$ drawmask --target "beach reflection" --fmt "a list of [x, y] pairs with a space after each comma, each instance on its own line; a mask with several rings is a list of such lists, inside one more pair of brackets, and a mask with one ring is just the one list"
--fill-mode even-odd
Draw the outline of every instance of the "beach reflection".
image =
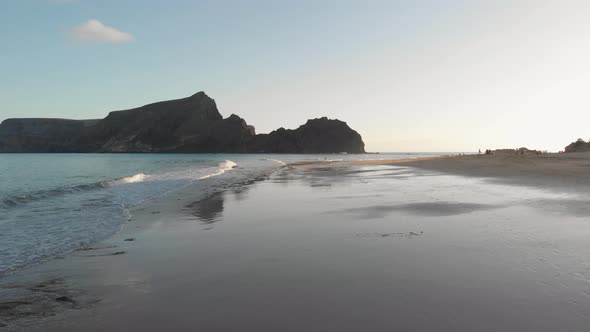
[[[92, 258], [93, 264], [107, 264], [108, 280], [127, 280], [118, 289], [105, 297], [104, 303], [121, 303], [117, 310], [99, 306], [102, 327], [96, 328], [96, 320], [88, 320], [68, 331], [93, 331], [116, 330], [140, 321], [142, 331], [161, 331], [173, 328], [177, 330], [232, 331], [413, 331], [586, 331], [590, 315], [590, 248], [586, 241], [590, 237], [588, 197], [553, 190], [493, 183], [486, 179], [462, 177], [399, 166], [375, 166], [345, 167], [320, 167], [295, 168], [276, 172], [266, 180], [217, 185], [217, 190], [186, 206], [189, 214], [207, 226], [192, 222], [171, 223], [139, 233], [136, 241], [123, 244], [127, 253], [108, 260]], [[176, 214], [161, 213], [160, 220], [168, 220]], [[94, 265], [90, 271], [94, 276], [98, 268]], [[148, 276], [144, 282], [137, 276]]]
[[250, 183], [244, 184], [242, 184], [231, 189], [232, 196], [235, 200], [240, 201], [246, 200], [249, 196], [249, 192], [254, 182]]
[[222, 217], [223, 212], [224, 208], [224, 201], [225, 191], [217, 191], [208, 195], [204, 198], [198, 201], [191, 203], [187, 207], [192, 210], [191, 214], [196, 217], [204, 224], [211, 224], [219, 221]]
[[230, 197], [237, 201], [242, 201], [248, 199], [248, 193], [254, 182], [250, 183], [243, 183], [221, 190], [213, 192], [203, 198], [188, 205], [187, 206], [191, 214], [204, 224], [212, 224], [219, 221], [223, 218], [224, 205], [227, 198], [226, 196], [231, 193]]

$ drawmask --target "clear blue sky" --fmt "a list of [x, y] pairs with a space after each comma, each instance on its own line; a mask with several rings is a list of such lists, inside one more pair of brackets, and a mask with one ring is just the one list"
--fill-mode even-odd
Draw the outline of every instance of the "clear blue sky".
[[294, 128], [310, 118], [324, 116], [342, 119], [362, 134], [370, 151], [473, 151], [479, 148], [526, 146], [557, 151], [574, 139], [589, 136], [590, 38], [590, 3], [583, 1], [440, 1], [327, 1], [243, 1], [3, 0], [0, 4], [0, 120], [12, 117], [102, 118], [111, 110], [125, 109], [160, 100], [181, 98], [202, 90], [215, 99], [224, 117], [236, 112], [263, 133], [281, 127]]

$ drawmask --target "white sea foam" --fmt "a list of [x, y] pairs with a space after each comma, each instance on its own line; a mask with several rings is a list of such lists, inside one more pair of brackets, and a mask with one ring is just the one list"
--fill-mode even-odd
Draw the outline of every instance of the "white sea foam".
[[220, 175], [226, 172], [227, 171], [237, 167], [238, 165], [234, 162], [230, 160], [225, 160], [225, 161], [221, 163], [218, 165], [219, 169], [219, 170], [213, 173], [205, 175], [199, 178], [200, 179], [204, 179]]
[[173, 180], [184, 180], [191, 181], [204, 179], [220, 175], [231, 169], [238, 167], [238, 164], [230, 160], [226, 160], [220, 163], [219, 163], [217, 167], [197, 168], [190, 168], [182, 170], [156, 174], [151, 174], [147, 175], [143, 173], [140, 173], [125, 177], [119, 178], [112, 180], [104, 181], [101, 183], [104, 187], [108, 187], [118, 185], [134, 183]]
[[[209, 178], [221, 175], [238, 166], [232, 160], [226, 160], [216, 165], [196, 163], [186, 168], [177, 168], [158, 173], [138, 173], [128, 176], [91, 183], [45, 189], [28, 194], [16, 195], [0, 199], [0, 274], [18, 267], [34, 263], [57, 255], [61, 255], [114, 234], [127, 219], [126, 208], [166, 194], [181, 187]], [[42, 243], [43, 245], [30, 245], [33, 243]]]
[[219, 163], [217, 167], [195, 168], [190, 168], [182, 170], [168, 172], [159, 174], [147, 175], [144, 181], [174, 181], [183, 180], [191, 182], [208, 178], [220, 175], [238, 166], [236, 163], [230, 160], [226, 160], [220, 163]]
[[283, 161], [277, 159], [273, 159], [267, 158], [263, 160], [268, 160], [279, 164], [282, 165], [287, 165], [287, 163]]
[[135, 183], [144, 181], [146, 178], [146, 174], [142, 173], [139, 173], [134, 175], [118, 179], [119, 180], [115, 180], [116, 182], [121, 183]]

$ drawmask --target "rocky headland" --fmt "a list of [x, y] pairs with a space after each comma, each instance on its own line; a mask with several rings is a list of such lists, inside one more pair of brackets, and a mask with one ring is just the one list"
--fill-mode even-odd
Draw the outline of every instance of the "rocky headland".
[[335, 119], [321, 118], [309, 120], [305, 124], [294, 130], [281, 128], [268, 134], [256, 134], [254, 127], [247, 124], [244, 119], [234, 114], [224, 119], [218, 110], [215, 101], [203, 92], [199, 92], [187, 98], [159, 102], [132, 109], [111, 112], [104, 119], [92, 120], [48, 119], [7, 119], [0, 124], [0, 152], [53, 152], [82, 153], [89, 152], [112, 153], [343, 153], [365, 153], [364, 144], [360, 135], [344, 122]]

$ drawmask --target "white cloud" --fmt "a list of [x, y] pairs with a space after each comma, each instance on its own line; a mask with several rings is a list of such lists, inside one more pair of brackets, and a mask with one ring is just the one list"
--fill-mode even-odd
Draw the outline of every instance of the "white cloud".
[[129, 33], [123, 32], [109, 26], [105, 25], [101, 22], [95, 19], [92, 19], [72, 30], [72, 35], [74, 39], [80, 41], [115, 43], [122, 43], [129, 42], [134, 40], [134, 36]]

